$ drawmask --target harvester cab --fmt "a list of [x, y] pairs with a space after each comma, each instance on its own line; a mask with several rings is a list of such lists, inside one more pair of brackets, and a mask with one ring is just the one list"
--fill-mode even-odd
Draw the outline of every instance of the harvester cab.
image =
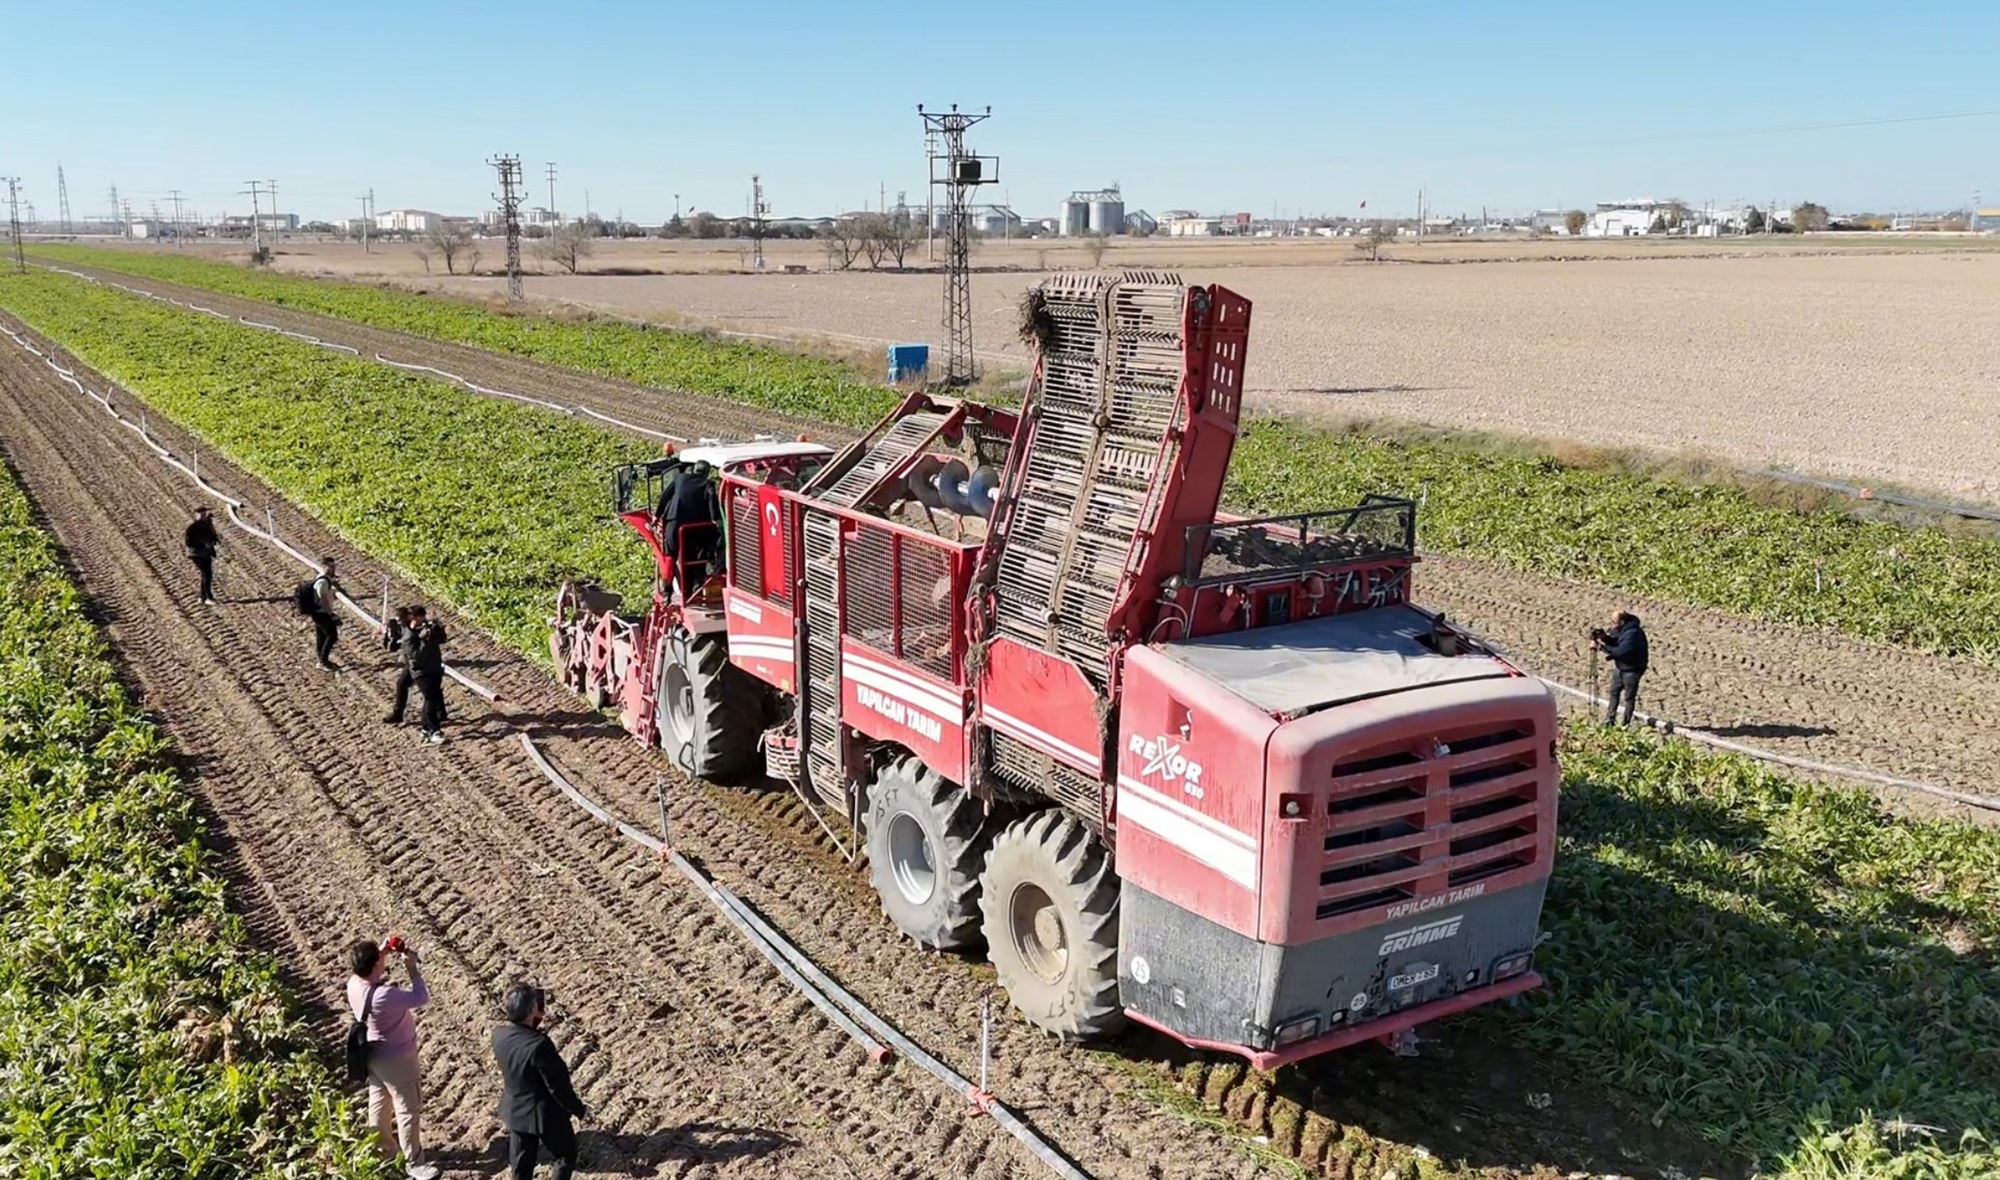
[[[1038, 356], [1023, 404], [1012, 410], [918, 393], [838, 454], [739, 463], [682, 451], [719, 472], [718, 501], [705, 509], [724, 531], [702, 584], [720, 587], [720, 604], [656, 593], [651, 615], [602, 647], [629, 728], [695, 774], [728, 778], [758, 769], [793, 786], [836, 844], [863, 858], [887, 916], [906, 936], [940, 950], [984, 946], [1013, 1004], [1039, 1027], [1073, 1039], [1110, 1034], [1130, 1018], [1267, 1067], [1411, 1027], [1536, 985], [1531, 959], [1555, 844], [1555, 708], [1547, 688], [1410, 601], [1417, 508], [1381, 495], [1334, 509], [1246, 520], [1217, 513], [1240, 418], [1251, 303], [1221, 286], [1190, 287], [1174, 274], [1126, 271], [1059, 275], [1028, 292], [1022, 329]], [[621, 482], [621, 509], [671, 570], [669, 517], [684, 468], [649, 464]]]

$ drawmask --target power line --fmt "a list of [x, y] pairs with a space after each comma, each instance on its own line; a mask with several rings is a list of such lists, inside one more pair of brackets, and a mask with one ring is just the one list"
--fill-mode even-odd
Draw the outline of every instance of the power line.
[[10, 229], [17, 272], [25, 273], [26, 269], [22, 237], [22, 228], [19, 212], [19, 203], [18, 178], [8, 176], [5, 180], [8, 190]]
[[[980, 114], [960, 113], [955, 103], [948, 112], [926, 112], [920, 103], [917, 109], [927, 131], [927, 144], [943, 142], [944, 156], [931, 149], [928, 161], [931, 187], [944, 186], [947, 204], [948, 244], [943, 321], [947, 336], [945, 385], [968, 385], [977, 378], [973, 347], [969, 276], [971, 219], [968, 199], [974, 187], [998, 181], [998, 159], [970, 154], [964, 146], [965, 130], [990, 118], [990, 105]], [[941, 179], [936, 168], [941, 158], [947, 166]]]
[[523, 298], [520, 262], [520, 227], [519, 212], [521, 197], [518, 191], [521, 184], [521, 164], [518, 155], [503, 155], [492, 158], [489, 163], [497, 169], [501, 192], [495, 196], [504, 220], [506, 239], [506, 268], [508, 279], [508, 298], [511, 303], [520, 303]]

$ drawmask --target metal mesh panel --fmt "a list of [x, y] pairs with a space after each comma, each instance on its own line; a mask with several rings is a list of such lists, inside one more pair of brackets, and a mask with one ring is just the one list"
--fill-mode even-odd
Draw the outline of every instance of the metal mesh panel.
[[1193, 526], [1188, 531], [1188, 582], [1193, 585], [1252, 579], [1263, 576], [1291, 575], [1348, 564], [1410, 556], [1414, 553], [1415, 504], [1407, 500], [1372, 497], [1357, 507], [1247, 521]]
[[1103, 791], [1102, 784], [1001, 733], [989, 731], [993, 771], [1002, 779], [1021, 790], [1050, 798], [1096, 827], [1101, 824], [1103, 813]]
[[846, 601], [845, 626], [848, 635], [886, 655], [896, 655], [894, 604], [891, 588], [894, 584], [894, 536], [885, 530], [863, 527], [849, 536], [845, 542], [844, 571], [847, 584], [856, 590]]
[[755, 495], [747, 489], [737, 488], [731, 491], [729, 503], [729, 559], [736, 587], [750, 593], [764, 595], [761, 547], [762, 529]]
[[897, 655], [907, 662], [947, 680], [953, 679], [953, 602], [951, 568], [946, 551], [899, 537], [898, 597], [902, 624]]

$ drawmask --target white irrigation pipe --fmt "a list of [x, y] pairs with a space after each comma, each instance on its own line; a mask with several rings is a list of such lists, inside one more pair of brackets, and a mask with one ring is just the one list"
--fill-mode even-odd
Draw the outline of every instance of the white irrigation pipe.
[[[709, 879], [664, 841], [618, 820], [576, 786], [544, 757], [531, 738], [523, 732], [521, 742], [544, 775], [579, 807], [669, 862], [723, 912], [724, 916], [825, 1014], [864, 1045], [872, 1045], [871, 1058], [886, 1060], [887, 1044], [967, 1098], [975, 1108], [987, 1113], [1058, 1175], [1068, 1180], [1091, 1180], [1005, 1105], [926, 1052], [829, 978], [800, 951], [732, 893]], [[853, 1025], [857, 1021], [882, 1041], [877, 1041]], [[800, 976], [809, 972], [817, 987]], [[831, 1006], [836, 1000], [845, 1013]]]
[[[669, 442], [686, 443], [687, 438], [641, 426], [582, 405], [568, 405], [479, 384], [463, 376], [430, 366], [396, 361], [376, 352], [373, 360], [403, 370], [428, 374], [457, 383], [477, 393], [522, 402], [569, 416], [582, 414], [632, 432]], [[38, 263], [46, 269], [98, 285], [111, 287], [135, 295], [228, 320], [233, 318], [212, 309], [61, 267]], [[362, 355], [359, 349], [240, 316], [232, 319], [242, 325], [271, 332], [358, 357]]]
[[[244, 519], [240, 513], [247, 505], [208, 483], [199, 473], [198, 455], [194, 456], [194, 466], [183, 463], [168, 449], [151, 436], [146, 425], [126, 418], [108, 398], [88, 388], [73, 374], [10, 329], [0, 324], [0, 331], [28, 351], [38, 356], [67, 383], [102, 407], [118, 423], [133, 431], [165, 464], [187, 475], [196, 486], [225, 505], [230, 520], [236, 527], [274, 546], [317, 574], [325, 571], [318, 562], [281, 538], [272, 530], [260, 528]], [[496, 690], [460, 672], [447, 663], [443, 668], [444, 674], [488, 702], [498, 704], [502, 698]], [[378, 630], [385, 623], [341, 590], [336, 595], [348, 610]]]
[[[1708, 731], [1644, 713], [1634, 709], [1634, 718], [1671, 736], [1760, 760], [1812, 773], [1855, 780], [1921, 793], [1983, 810], [2000, 811], [2000, 797], [1983, 796], [1939, 785], [1849, 766], [1830, 764], [1783, 754], [1731, 740]], [[1606, 707], [1611, 703], [1607, 699], [1538, 674], [1529, 673], [1550, 688], [1596, 707]], [[1525, 669], [1525, 662], [1498, 645], [1468, 630], [1463, 632], [1480, 644]]]

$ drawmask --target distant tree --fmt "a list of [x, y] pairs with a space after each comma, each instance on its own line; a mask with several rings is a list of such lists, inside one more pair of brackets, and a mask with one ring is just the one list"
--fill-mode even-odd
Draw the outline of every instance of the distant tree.
[[1564, 214], [1564, 225], [1569, 235], [1573, 237], [1582, 236], [1588, 223], [1588, 216], [1581, 210], [1570, 210]]
[[537, 254], [573, 275], [577, 274], [583, 261], [595, 251], [595, 233], [587, 226], [579, 222], [564, 225], [558, 228], [537, 247]]
[[1800, 233], [1821, 231], [1827, 228], [1829, 221], [1829, 213], [1823, 206], [1807, 201], [1793, 209], [1792, 224], [1793, 231]]
[[1765, 214], [1756, 207], [1752, 206], [1746, 211], [1744, 226], [1744, 233], [1751, 234], [1766, 232], [1767, 227], [1767, 220]]
[[432, 272], [432, 266], [433, 250], [427, 241], [419, 241], [413, 252], [422, 263], [428, 276]]
[[1102, 234], [1091, 234], [1085, 237], [1084, 246], [1089, 257], [1093, 268], [1100, 266], [1109, 245], [1108, 237]]
[[820, 236], [824, 246], [828, 265], [837, 270], [850, 269], [856, 258], [862, 251], [866, 233], [862, 217], [847, 216], [835, 219], [821, 231]]
[[1665, 213], [1657, 213], [1648, 229], [1648, 234], [1665, 234], [1669, 227]]
[[471, 251], [473, 240], [470, 229], [461, 227], [450, 227], [442, 223], [424, 235], [423, 243], [427, 253], [434, 254], [443, 261], [449, 274], [457, 274], [456, 267], [461, 258]]
[[720, 218], [711, 213], [703, 211], [695, 213], [688, 223], [692, 236], [699, 239], [718, 239], [725, 235], [726, 227]]
[[885, 219], [884, 234], [884, 253], [897, 269], [903, 269], [909, 251], [923, 236], [922, 229], [905, 209]]
[[1369, 262], [1378, 262], [1383, 248], [1395, 239], [1395, 228], [1380, 221], [1372, 224], [1364, 235], [1355, 244], [1356, 251], [1367, 254]]
[[660, 236], [664, 239], [679, 239], [689, 236], [689, 230], [687, 224], [680, 214], [676, 213], [661, 227]]

